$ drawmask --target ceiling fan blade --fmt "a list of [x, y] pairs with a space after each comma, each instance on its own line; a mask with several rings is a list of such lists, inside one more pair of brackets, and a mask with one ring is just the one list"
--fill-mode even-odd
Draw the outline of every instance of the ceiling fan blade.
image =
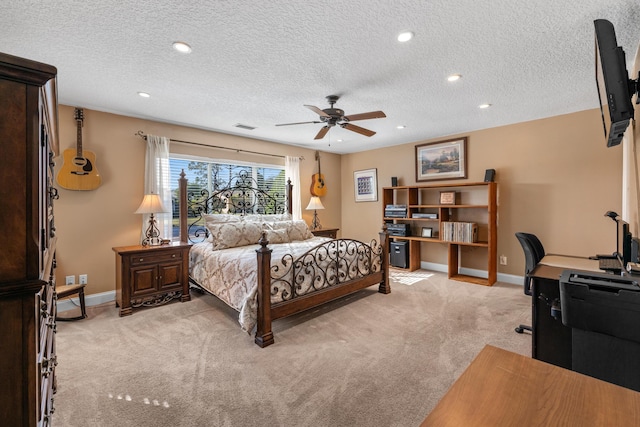
[[322, 127], [314, 139], [316, 140], [321, 139], [324, 137], [329, 130], [330, 128], [329, 126], [325, 126], [323, 127]]
[[319, 108], [315, 106], [309, 105], [305, 105], [303, 106], [313, 111], [319, 115], [322, 116], [330, 118], [331, 116], [329, 115]]
[[349, 121], [353, 121], [370, 119], [379, 118], [385, 118], [386, 116], [384, 112], [380, 111], [372, 111], [374, 112], [370, 112], [357, 114], [346, 116], [344, 118]]
[[341, 126], [341, 127], [360, 134], [370, 137], [376, 134], [376, 132], [367, 129], [348, 123], [343, 123], [339, 125]]
[[274, 126], [286, 126], [293, 125], [306, 124], [319, 123], [323, 123], [319, 121], [307, 121], [305, 122], [299, 122], [291, 123], [277, 124]]

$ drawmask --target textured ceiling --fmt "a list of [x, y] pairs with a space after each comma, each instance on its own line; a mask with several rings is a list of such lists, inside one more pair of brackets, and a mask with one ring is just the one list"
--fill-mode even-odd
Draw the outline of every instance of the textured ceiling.
[[[201, 1], [103, 0], [94, 3], [76, 0], [4, 0], [0, 17], [0, 51], [55, 65], [58, 69], [59, 103], [341, 153], [355, 152], [558, 115], [599, 107], [594, 78], [593, 19], [608, 18], [615, 26], [619, 44], [625, 49], [628, 64], [632, 64], [640, 38], [640, 2], [636, 0], [455, 0], [366, 0], [307, 2], [295, 0], [250, 1], [238, 0]], [[323, 140], [313, 141], [322, 124], [278, 127], [274, 124], [317, 120], [317, 115], [302, 104], [328, 108], [325, 96], [335, 94], [342, 96], [336, 105], [348, 115], [382, 109], [388, 117], [353, 123], [378, 133], [369, 138], [335, 126]], [[189, 56], [175, 52], [171, 47], [173, 41], [187, 41], [194, 50]], [[404, 45], [395, 40], [398, 32], [413, 31], [415, 38]], [[447, 75], [461, 73], [462, 79], [455, 83], [446, 82]], [[235, 128], [237, 123], [257, 127], [254, 131]], [[142, 99], [136, 92], [149, 92], [152, 98]], [[493, 104], [488, 110], [477, 109], [480, 103]]]

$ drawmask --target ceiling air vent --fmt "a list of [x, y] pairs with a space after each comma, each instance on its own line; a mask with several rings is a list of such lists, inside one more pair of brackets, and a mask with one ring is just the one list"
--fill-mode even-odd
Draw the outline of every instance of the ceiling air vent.
[[248, 130], [253, 130], [257, 128], [252, 126], [241, 124], [242, 123], [238, 123], [234, 125], [234, 126], [238, 128]]

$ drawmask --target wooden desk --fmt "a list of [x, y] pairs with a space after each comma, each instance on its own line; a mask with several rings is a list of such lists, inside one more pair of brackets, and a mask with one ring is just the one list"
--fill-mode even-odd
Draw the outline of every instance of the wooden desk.
[[487, 345], [455, 383], [420, 426], [428, 426], [585, 426], [637, 426], [640, 419], [640, 393], [501, 349]]

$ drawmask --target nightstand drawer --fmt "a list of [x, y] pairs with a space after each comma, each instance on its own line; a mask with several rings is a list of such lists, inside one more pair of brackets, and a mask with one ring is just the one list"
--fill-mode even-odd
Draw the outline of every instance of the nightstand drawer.
[[176, 251], [164, 253], [143, 253], [135, 254], [131, 255], [131, 265], [133, 266], [142, 264], [153, 263], [157, 263], [182, 259], [182, 252]]

